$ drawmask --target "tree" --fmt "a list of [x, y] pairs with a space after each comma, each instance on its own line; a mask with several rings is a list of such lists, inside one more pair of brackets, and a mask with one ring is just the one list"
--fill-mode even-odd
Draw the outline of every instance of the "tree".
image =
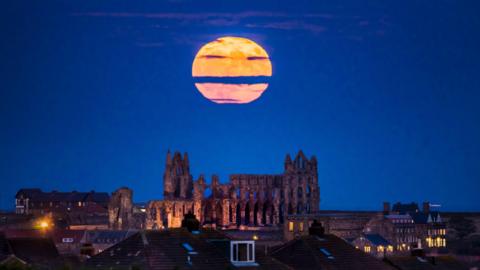
[[196, 217], [193, 213], [189, 212], [184, 216], [184, 218], [182, 221], [181, 227], [187, 228], [190, 232], [199, 230], [200, 224], [200, 223], [196, 218]]
[[450, 219], [449, 224], [450, 228], [454, 229], [456, 232], [456, 236], [461, 239], [462, 239], [469, 235], [473, 233], [475, 233], [476, 229], [474, 222], [472, 220], [468, 219], [463, 216], [454, 216]]

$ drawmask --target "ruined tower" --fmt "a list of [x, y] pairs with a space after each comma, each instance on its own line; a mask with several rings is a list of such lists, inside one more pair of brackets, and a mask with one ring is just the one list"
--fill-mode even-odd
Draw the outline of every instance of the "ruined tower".
[[317, 161], [315, 156], [313, 156], [309, 159], [305, 156], [303, 152], [300, 150], [293, 161], [291, 159], [289, 155], [287, 155], [285, 160], [284, 183], [284, 189], [287, 208], [287, 214], [306, 214], [313, 213], [319, 210], [320, 195], [318, 182]]
[[132, 203], [133, 191], [126, 187], [122, 187], [113, 192], [108, 205], [109, 223], [109, 228], [116, 230], [123, 230], [128, 229], [134, 227], [133, 212], [133, 201]]
[[187, 153], [184, 154], [183, 158], [179, 152], [175, 152], [172, 158], [169, 150], [167, 154], [165, 173], [164, 171], [164, 199], [188, 199], [192, 198], [193, 181], [190, 172], [189, 162]]

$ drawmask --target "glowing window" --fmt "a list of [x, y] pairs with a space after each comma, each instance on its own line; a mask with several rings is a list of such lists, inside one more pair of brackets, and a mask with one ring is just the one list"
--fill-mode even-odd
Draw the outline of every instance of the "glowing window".
[[369, 246], [364, 246], [364, 250], [366, 253], [370, 253], [371, 251], [371, 247]]
[[288, 224], [288, 230], [291, 232], [293, 232], [294, 228], [294, 224], [291, 220]]

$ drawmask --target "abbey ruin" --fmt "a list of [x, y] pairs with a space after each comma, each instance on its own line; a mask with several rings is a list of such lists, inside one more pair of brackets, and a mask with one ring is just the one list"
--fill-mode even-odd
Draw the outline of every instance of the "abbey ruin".
[[147, 229], [171, 228], [180, 227], [184, 215], [191, 212], [200, 220], [200, 224], [226, 228], [245, 226], [251, 227], [283, 224], [286, 215], [305, 214], [318, 212], [320, 197], [317, 169], [317, 161], [315, 157], [307, 158], [301, 150], [293, 160], [288, 154], [285, 159], [283, 173], [271, 175], [243, 174], [230, 175], [228, 183], [221, 184], [217, 176], [212, 177], [211, 184], [207, 184], [203, 174], [195, 182], [190, 172], [189, 158], [186, 152], [183, 156], [177, 152], [172, 155], [168, 151], [166, 161], [166, 166], [164, 174], [164, 199], [150, 201], [146, 207], [146, 219], [145, 224]]

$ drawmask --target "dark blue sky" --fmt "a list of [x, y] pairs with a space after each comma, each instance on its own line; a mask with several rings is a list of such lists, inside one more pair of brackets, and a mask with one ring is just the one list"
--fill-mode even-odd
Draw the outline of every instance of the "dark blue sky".
[[[319, 1], [230, 1], [207, 2], [195, 1], [142, 1], [140, 5], [117, 1], [66, 2], [18, 1], [3, 1], [0, 10], [0, 177], [0, 208], [12, 208], [16, 190], [22, 187], [40, 187], [46, 190], [87, 190], [110, 191], [125, 185], [133, 188], [136, 202], [161, 198], [166, 149], [188, 151], [193, 175], [218, 173], [225, 182], [229, 173], [282, 173], [285, 154], [303, 149], [307, 155], [317, 155], [322, 209], [380, 209], [382, 201], [429, 201], [442, 204], [444, 210], [480, 210], [480, 34], [480, 3], [476, 1]], [[196, 52], [203, 44], [225, 35], [244, 36], [261, 44], [271, 56], [274, 71], [269, 87], [260, 99], [247, 105], [217, 105], [203, 98], [193, 85], [191, 65]]]

